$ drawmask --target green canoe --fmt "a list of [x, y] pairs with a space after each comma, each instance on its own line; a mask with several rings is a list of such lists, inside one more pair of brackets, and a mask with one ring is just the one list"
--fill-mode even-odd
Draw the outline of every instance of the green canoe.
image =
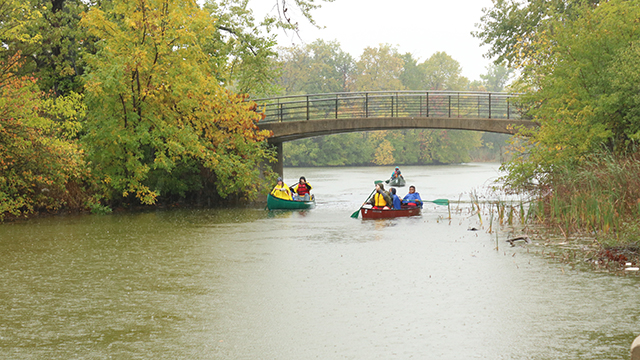
[[390, 179], [385, 181], [389, 186], [393, 186], [400, 187], [405, 186], [405, 181], [402, 175], [400, 175], [400, 176], [394, 179]]
[[267, 206], [269, 210], [282, 209], [310, 209], [315, 207], [315, 198], [313, 195], [310, 201], [296, 201], [280, 199], [273, 196], [270, 193], [267, 197]]

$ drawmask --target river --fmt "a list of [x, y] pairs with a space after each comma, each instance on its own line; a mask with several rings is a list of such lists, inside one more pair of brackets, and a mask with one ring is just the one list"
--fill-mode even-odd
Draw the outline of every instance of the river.
[[640, 278], [575, 269], [540, 254], [542, 243], [511, 247], [504, 240], [510, 235], [507, 229], [492, 234], [458, 199], [468, 201], [470, 191], [487, 197], [485, 189], [499, 175], [496, 164], [467, 164], [456, 166], [401, 167], [408, 184], [415, 184], [423, 199], [452, 199], [452, 220], [446, 207], [428, 204], [420, 217], [373, 221], [350, 218], [373, 188], [373, 180], [389, 178], [393, 167], [347, 168], [285, 168], [285, 181], [290, 184], [303, 174], [313, 186], [319, 203], [313, 211], [267, 211], [262, 208], [201, 209], [175, 209], [123, 214], [59, 216], [0, 225], [0, 359], [474, 359], [628, 359], [630, 344], [639, 333]]

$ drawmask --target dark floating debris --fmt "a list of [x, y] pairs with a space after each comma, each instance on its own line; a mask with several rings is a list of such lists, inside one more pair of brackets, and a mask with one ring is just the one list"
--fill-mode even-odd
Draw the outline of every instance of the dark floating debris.
[[480, 230], [474, 227], [470, 228], [469, 227], [468, 231], [477, 231]]
[[518, 241], [523, 241], [527, 244], [530, 244], [531, 242], [530, 238], [528, 236], [524, 235], [523, 236], [519, 236], [511, 239], [507, 239], [506, 242], [510, 243], [510, 244], [512, 247], [516, 245], [515, 242]]

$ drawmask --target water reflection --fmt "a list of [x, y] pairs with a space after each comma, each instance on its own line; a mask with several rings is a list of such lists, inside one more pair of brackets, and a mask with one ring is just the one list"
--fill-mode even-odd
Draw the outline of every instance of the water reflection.
[[268, 219], [269, 218], [290, 218], [295, 216], [300, 217], [306, 217], [309, 213], [309, 212], [314, 210], [269, 210], [267, 214]]

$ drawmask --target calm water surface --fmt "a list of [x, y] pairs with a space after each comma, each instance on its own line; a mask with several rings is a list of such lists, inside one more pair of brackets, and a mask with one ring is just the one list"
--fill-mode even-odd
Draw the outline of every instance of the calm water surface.
[[[373, 221], [349, 218], [371, 191], [373, 180], [388, 178], [393, 168], [285, 168], [285, 181], [291, 185], [302, 174], [311, 182], [319, 202], [316, 209], [305, 212], [271, 212], [261, 209], [166, 210], [147, 213], [56, 217], [0, 226], [0, 359], [477, 359], [629, 359], [629, 346], [639, 332], [640, 280], [636, 277], [573, 270], [536, 253], [543, 246], [511, 247], [504, 243], [508, 231], [501, 233], [497, 252], [495, 234], [490, 234], [469, 211], [454, 211], [448, 221], [448, 208], [428, 205], [421, 217]], [[496, 164], [473, 164], [457, 166], [401, 168], [408, 184], [415, 184], [424, 199], [469, 199], [469, 192], [481, 193], [498, 175]]]

